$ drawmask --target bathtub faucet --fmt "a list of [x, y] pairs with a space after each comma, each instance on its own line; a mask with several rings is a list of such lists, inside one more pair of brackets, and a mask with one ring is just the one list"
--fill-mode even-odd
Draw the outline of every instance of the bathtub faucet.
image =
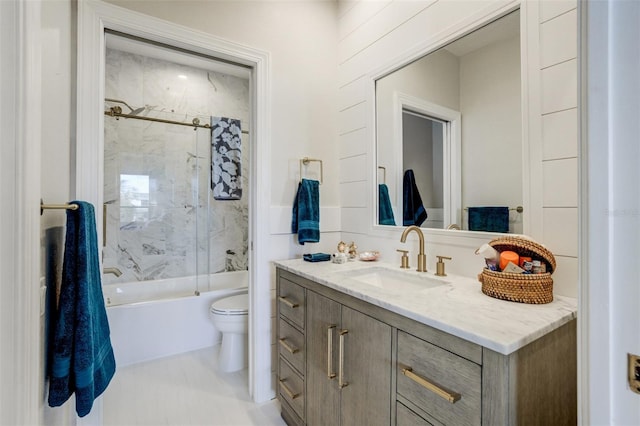
[[117, 267], [105, 267], [107, 268], [103, 268], [103, 274], [113, 274], [117, 277], [119, 277], [123, 274], [122, 273]]

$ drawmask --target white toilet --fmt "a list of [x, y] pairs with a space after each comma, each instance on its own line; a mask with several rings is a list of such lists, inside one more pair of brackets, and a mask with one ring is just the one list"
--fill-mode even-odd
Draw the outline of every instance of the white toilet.
[[222, 298], [212, 303], [210, 310], [210, 316], [215, 328], [222, 333], [222, 341], [218, 361], [218, 370], [224, 372], [232, 372], [244, 369], [247, 365], [247, 354], [248, 314], [248, 293], [241, 294]]

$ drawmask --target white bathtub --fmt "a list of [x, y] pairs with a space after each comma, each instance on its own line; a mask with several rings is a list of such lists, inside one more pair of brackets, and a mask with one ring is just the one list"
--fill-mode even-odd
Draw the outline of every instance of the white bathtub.
[[167, 280], [104, 285], [103, 290], [111, 334], [111, 341], [114, 349], [117, 366], [123, 366], [199, 349], [217, 344], [221, 339], [221, 335], [214, 327], [209, 318], [209, 308], [212, 302], [222, 297], [246, 292], [248, 287], [248, 271], [236, 271], [209, 275], [209, 291], [201, 291], [199, 296], [195, 295], [195, 277], [190, 277]]

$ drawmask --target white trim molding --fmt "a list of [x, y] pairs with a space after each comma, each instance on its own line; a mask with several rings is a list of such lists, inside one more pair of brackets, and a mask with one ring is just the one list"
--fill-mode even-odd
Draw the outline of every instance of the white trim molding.
[[[423, 99], [394, 90], [393, 104], [393, 116], [394, 136], [392, 142], [394, 146], [393, 152], [397, 153], [394, 171], [404, 171], [403, 160], [403, 112], [407, 110], [443, 121], [444, 130], [442, 156], [443, 185], [444, 229], [450, 224], [461, 224], [462, 213], [461, 198], [461, 112], [453, 110]], [[396, 197], [396, 203], [399, 213], [402, 212], [403, 198], [403, 182], [397, 178]], [[402, 217], [402, 213], [397, 216]]]
[[42, 348], [40, 337], [40, 212], [39, 208], [40, 188], [41, 93], [40, 46], [40, 1], [9, 0], [0, 2], [0, 83], [3, 87], [0, 102], [0, 191], [3, 207], [0, 211], [0, 349], [0, 424], [40, 424], [39, 410], [44, 378], [40, 363]]
[[[103, 180], [104, 120], [103, 112], [105, 57], [105, 29], [112, 30], [244, 65], [252, 68], [251, 87], [252, 115], [250, 129], [252, 161], [250, 213], [250, 313], [249, 339], [250, 343], [250, 360], [249, 364], [250, 392], [255, 402], [263, 402], [273, 397], [270, 357], [258, 356], [271, 353], [271, 337], [262, 332], [265, 324], [270, 323], [271, 303], [269, 299], [255, 296], [265, 294], [269, 285], [270, 265], [267, 259], [269, 235], [270, 157], [270, 53], [225, 40], [212, 35], [106, 3], [93, 0], [79, 0], [78, 5], [78, 76], [76, 167], [76, 197], [86, 200], [98, 205], [102, 204]], [[102, 210], [97, 209], [97, 219], [100, 224]]]
[[598, 1], [578, 2], [580, 38], [580, 184], [579, 215], [580, 220], [579, 269], [580, 278], [579, 297], [579, 354], [580, 424], [640, 425], [640, 396], [629, 387], [627, 354], [640, 354], [640, 314], [637, 306], [640, 299], [636, 264], [640, 251], [637, 232], [640, 227], [640, 194], [636, 188], [640, 176], [640, 148], [638, 144], [640, 105], [638, 100], [640, 65], [637, 53], [640, 30], [637, 23], [640, 18], [640, 2]]

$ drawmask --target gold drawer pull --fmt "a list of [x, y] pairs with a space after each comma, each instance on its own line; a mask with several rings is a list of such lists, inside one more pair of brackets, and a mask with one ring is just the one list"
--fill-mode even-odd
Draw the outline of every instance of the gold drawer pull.
[[300, 396], [300, 393], [295, 393], [288, 388], [285, 384], [285, 380], [281, 379], [279, 379], [279, 383], [281, 388], [287, 395], [291, 400], [293, 400]]
[[300, 304], [289, 301], [286, 297], [281, 296], [278, 298], [280, 302], [281, 302], [288, 306], [289, 308], [294, 309], [298, 307], [299, 305]]
[[286, 349], [286, 350], [292, 354], [299, 352], [299, 349], [291, 346], [285, 340], [285, 338], [280, 338], [279, 341], [280, 345]]
[[336, 377], [335, 371], [333, 373], [333, 365], [332, 361], [333, 357], [333, 330], [337, 327], [334, 325], [328, 325], [327, 334], [328, 332], [327, 339], [327, 376], [330, 380]]
[[441, 397], [451, 403], [455, 403], [457, 401], [461, 399], [461, 395], [457, 393], [446, 390], [424, 378], [419, 376], [412, 372], [412, 367], [402, 368], [402, 373], [410, 379], [427, 389]]
[[341, 390], [343, 388], [349, 385], [344, 379], [344, 339], [346, 334], [348, 334], [348, 330], [344, 329], [340, 330], [339, 337], [339, 368], [338, 385]]

